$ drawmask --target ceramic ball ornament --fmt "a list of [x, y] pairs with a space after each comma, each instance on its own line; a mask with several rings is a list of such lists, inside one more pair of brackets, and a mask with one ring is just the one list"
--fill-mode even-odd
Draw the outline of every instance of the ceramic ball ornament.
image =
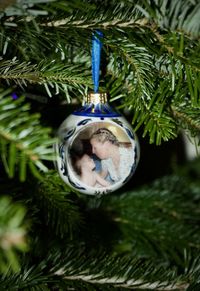
[[66, 118], [61, 125], [58, 131], [59, 142], [55, 146], [57, 154], [57, 166], [59, 174], [63, 181], [72, 188], [82, 193], [92, 195], [103, 195], [115, 191], [125, 184], [131, 177], [134, 173], [138, 164], [140, 153], [140, 149], [138, 140], [130, 125], [122, 115], [114, 110], [108, 103], [106, 93], [89, 93], [85, 104], [79, 109]]

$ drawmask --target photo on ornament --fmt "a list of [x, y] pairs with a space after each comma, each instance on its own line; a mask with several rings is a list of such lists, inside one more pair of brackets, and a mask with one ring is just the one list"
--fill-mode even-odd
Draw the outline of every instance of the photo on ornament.
[[125, 129], [111, 122], [95, 122], [86, 126], [81, 130], [77, 134], [70, 147], [69, 157], [71, 165], [75, 175], [81, 183], [90, 187], [97, 188], [108, 188], [115, 184], [115, 183], [122, 182], [129, 176], [135, 163], [135, 141], [129, 137]]

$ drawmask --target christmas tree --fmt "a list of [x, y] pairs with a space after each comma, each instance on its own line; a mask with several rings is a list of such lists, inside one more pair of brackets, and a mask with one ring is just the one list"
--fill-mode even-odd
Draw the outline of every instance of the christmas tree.
[[[198, 147], [200, 127], [200, 67], [199, 63], [200, 41], [200, 5], [198, 0], [145, 0], [141, 1], [121, 0], [73, 0], [69, 1], [39, 0], [1, 0], [0, 5], [1, 22], [0, 27], [0, 76], [1, 80], [0, 91], [0, 190], [0, 290], [152, 290], [200, 290], [200, 218], [199, 214], [200, 198], [200, 162], [198, 158], [188, 161], [182, 136], [187, 135]], [[103, 32], [103, 47], [101, 63], [100, 86], [103, 92], [109, 92], [109, 103], [120, 110], [131, 123], [139, 138], [141, 147], [141, 156], [137, 171], [131, 180], [121, 189], [102, 197], [98, 197], [81, 194], [69, 188], [60, 178], [54, 166], [55, 155], [53, 149], [60, 123], [81, 104], [88, 92], [93, 90], [91, 71], [91, 37], [96, 28]]]

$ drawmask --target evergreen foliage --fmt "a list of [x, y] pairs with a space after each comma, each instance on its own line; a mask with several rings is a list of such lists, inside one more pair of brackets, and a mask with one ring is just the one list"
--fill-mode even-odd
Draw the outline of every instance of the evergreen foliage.
[[17, 250], [23, 251], [23, 252], [27, 250], [27, 243], [25, 238], [27, 226], [24, 221], [25, 212], [25, 208], [21, 205], [11, 203], [10, 198], [6, 196], [2, 196], [0, 200], [0, 224], [1, 222], [0, 231], [0, 273], [7, 273], [9, 264], [11, 271], [15, 272], [19, 271], [19, 260], [17, 254]]
[[[180, 132], [184, 131], [199, 143], [200, 131], [200, 67], [199, 62], [200, 42], [200, 5], [198, 0], [146, 0], [138, 1], [122, 0], [118, 1], [76, 0], [69, 1], [39, 0], [1, 0], [0, 5], [0, 164], [0, 290], [128, 290], [184, 290], [191, 291], [200, 289], [200, 257], [199, 253], [200, 243], [199, 213], [200, 191], [200, 159], [180, 166], [176, 164], [178, 157], [170, 156], [171, 170], [162, 177], [158, 176], [154, 181], [146, 179], [145, 168], [141, 169], [140, 183], [131, 180], [127, 187], [102, 198], [88, 197], [72, 191], [62, 182], [53, 168], [55, 133], [59, 124], [73, 109], [74, 103], [78, 107], [88, 92], [92, 90], [91, 65], [91, 35], [95, 29], [101, 29], [104, 35], [100, 85], [101, 91], [109, 91], [111, 103], [126, 113], [135, 130], [141, 135], [141, 139], [150, 142], [147, 146], [169, 144], [173, 140], [178, 140]], [[156, 169], [153, 163], [151, 171]]]
[[43, 171], [47, 171], [47, 167], [40, 160], [53, 160], [52, 146], [55, 139], [49, 138], [49, 129], [40, 126], [38, 113], [30, 115], [28, 111], [29, 109], [28, 104], [23, 104], [24, 99], [20, 98], [17, 100], [12, 100], [11, 96], [5, 96], [6, 92], [2, 92], [0, 102], [0, 106], [1, 114], [0, 119], [1, 123], [0, 128], [0, 144], [2, 161], [9, 177], [12, 178], [15, 174], [15, 166], [17, 163], [19, 170], [19, 177], [22, 182], [26, 179], [27, 169], [26, 171], [27, 163], [33, 174], [40, 177], [40, 174], [37, 168]]

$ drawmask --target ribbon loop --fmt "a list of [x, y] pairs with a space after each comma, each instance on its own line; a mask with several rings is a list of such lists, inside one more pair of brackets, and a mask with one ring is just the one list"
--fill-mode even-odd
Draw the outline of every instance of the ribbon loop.
[[100, 70], [101, 52], [102, 45], [101, 38], [103, 37], [103, 33], [101, 31], [97, 30], [96, 30], [92, 37], [92, 76], [94, 87], [94, 92], [97, 93], [99, 89], [99, 80]]

